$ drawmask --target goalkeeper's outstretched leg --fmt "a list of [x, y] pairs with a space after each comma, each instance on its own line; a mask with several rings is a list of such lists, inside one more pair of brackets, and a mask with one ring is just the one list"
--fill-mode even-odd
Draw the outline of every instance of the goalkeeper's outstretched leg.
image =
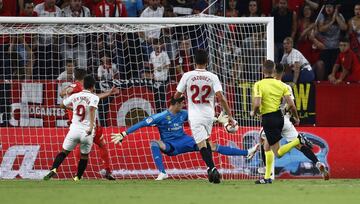
[[[169, 177], [165, 170], [163, 162], [162, 153], [166, 154], [168, 156], [175, 156], [181, 154], [190, 152], [199, 151], [195, 141], [192, 137], [188, 136], [184, 136], [179, 138], [167, 141], [151, 141], [150, 144], [153, 158], [156, 166], [159, 171], [159, 176], [154, 180], [164, 180]], [[238, 148], [227, 146], [220, 145], [209, 141], [208, 140], [207, 144], [210, 148], [212, 152], [217, 152], [220, 154], [231, 156], [244, 156], [250, 159], [253, 157], [259, 148], [259, 144], [256, 145], [247, 150], [243, 150]]]

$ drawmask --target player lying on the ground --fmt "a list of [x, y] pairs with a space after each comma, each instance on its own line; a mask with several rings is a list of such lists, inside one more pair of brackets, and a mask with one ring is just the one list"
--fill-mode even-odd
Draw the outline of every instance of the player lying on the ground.
[[[105, 141], [103, 138], [103, 132], [99, 122], [97, 120], [97, 125], [95, 131], [94, 143], [99, 147], [98, 149], [99, 153], [104, 165], [105, 173], [104, 177], [109, 180], [115, 180], [111, 173], [110, 164], [110, 160], [107, 146]], [[73, 94], [83, 91], [83, 80], [86, 75], [86, 70], [82, 69], [75, 69], [74, 74], [75, 82], [61, 90], [60, 95], [63, 98], [69, 97]], [[118, 93], [118, 89], [114, 88], [110, 89], [112, 90], [102, 93], [96, 95], [101, 99], [105, 98], [111, 95], [116, 94]], [[70, 126], [73, 115], [73, 114], [72, 110], [67, 110], [68, 116], [68, 123]], [[76, 159], [79, 160], [80, 156], [80, 151], [76, 151], [75, 154]]]
[[64, 108], [73, 110], [74, 114], [69, 130], [64, 140], [63, 145], [63, 149], [56, 157], [50, 171], [44, 178], [44, 180], [48, 180], [56, 175], [57, 169], [61, 164], [70, 152], [80, 143], [80, 147], [81, 157], [78, 164], [78, 170], [76, 175], [73, 180], [77, 181], [80, 180], [87, 166], [88, 160], [88, 154], [90, 153], [91, 149], [93, 143], [94, 131], [96, 124], [96, 110], [98, 106], [99, 99], [100, 98], [93, 93], [95, 84], [95, 79], [90, 76], [85, 76], [83, 84], [85, 90], [78, 93], [74, 94], [63, 100], [61, 107]]
[[[128, 135], [143, 127], [150, 126], [157, 126], [160, 133], [161, 140], [150, 142], [153, 159], [160, 173], [156, 179], [157, 180], [163, 180], [168, 178], [163, 163], [161, 152], [169, 156], [173, 156], [189, 152], [199, 151], [195, 139], [184, 132], [183, 124], [188, 120], [188, 111], [183, 110], [185, 97], [182, 97], [177, 99], [172, 98], [168, 110], [152, 115], [140, 122], [134, 125], [125, 131], [118, 133], [112, 133], [112, 141], [116, 144], [120, 142]], [[212, 151], [225, 155], [247, 156], [250, 160], [253, 156], [259, 146], [257, 145], [247, 150], [243, 150], [217, 144], [209, 143]], [[228, 121], [227, 117], [221, 114], [217, 120], [217, 122], [223, 123]]]
[[[285, 100], [283, 100], [281, 105], [281, 109], [283, 113], [284, 117], [284, 125], [281, 133], [283, 138], [284, 138], [289, 142], [290, 142], [296, 139], [299, 134], [298, 132], [291, 121], [291, 114], [287, 109], [287, 104]], [[303, 153], [306, 157], [312, 161], [319, 170], [325, 180], [329, 180], [330, 177], [325, 165], [321, 162], [318, 159], [311, 149], [311, 148], [305, 145], [300, 144], [295, 147], [295, 148]], [[274, 75], [277, 80], [281, 80], [284, 72], [284, 66], [281, 64], [277, 64], [279, 65], [276, 65], [275, 73]], [[293, 101], [295, 99], [293, 93], [292, 88], [288, 85], [286, 84], [287, 87], [290, 93], [290, 96]], [[264, 133], [263, 128], [260, 132], [260, 137], [262, 142], [266, 137], [265, 132]], [[263, 142], [262, 143], [262, 156], [264, 162], [265, 160], [265, 156], [263, 148]]]

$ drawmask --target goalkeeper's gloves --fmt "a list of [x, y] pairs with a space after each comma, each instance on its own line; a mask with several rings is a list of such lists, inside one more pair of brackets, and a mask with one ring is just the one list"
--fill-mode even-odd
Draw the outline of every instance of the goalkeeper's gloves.
[[112, 139], [111, 141], [116, 144], [121, 143], [122, 141], [125, 137], [127, 135], [126, 131], [124, 131], [120, 133], [111, 133], [111, 139]]
[[216, 121], [217, 122], [223, 124], [224, 124], [229, 121], [229, 116], [223, 112], [221, 112]]

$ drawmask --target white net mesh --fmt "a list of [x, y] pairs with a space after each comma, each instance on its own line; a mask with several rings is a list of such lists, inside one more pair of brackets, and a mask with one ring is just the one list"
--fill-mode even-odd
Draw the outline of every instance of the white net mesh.
[[[25, 178], [41, 178], [51, 166], [56, 155], [61, 149], [62, 143], [67, 131], [67, 115], [59, 106], [61, 99], [59, 95], [60, 90], [72, 82], [73, 68], [85, 69], [97, 79], [97, 92], [103, 92], [114, 86], [120, 88], [120, 93], [100, 101], [98, 115], [105, 140], [110, 142], [110, 132], [119, 132], [152, 114], [166, 109], [169, 99], [175, 92], [175, 88], [183, 73], [194, 69], [194, 51], [201, 47], [209, 51], [210, 57], [209, 70], [217, 74], [223, 84], [224, 91], [232, 109], [236, 119], [242, 126], [236, 134], [227, 134], [221, 126], [215, 125], [211, 139], [219, 144], [246, 149], [258, 142], [258, 131], [259, 122], [248, 115], [251, 108], [251, 90], [253, 83], [261, 77], [261, 64], [267, 57], [267, 23], [225, 24], [170, 24], [158, 25], [145, 24], [0, 24], [0, 89], [1, 161], [0, 178], [12, 178], [18, 176]], [[109, 167], [118, 178], [153, 178], [158, 174], [151, 156], [150, 141], [160, 138], [156, 128], [150, 127], [142, 129], [126, 138], [120, 147], [108, 143], [110, 162]], [[226, 179], [246, 179], [258, 177], [257, 169], [262, 163], [259, 153], [251, 160], [238, 156], [225, 156], [214, 152], [214, 161]], [[176, 178], [193, 178], [204, 177], [206, 168], [199, 154], [195, 152], [171, 157], [164, 155], [164, 161], [168, 174]], [[102, 153], [95, 144], [90, 155], [91, 159], [85, 174], [86, 178], [97, 178], [105, 167], [101, 158]], [[70, 178], [76, 171], [77, 161], [71, 153], [59, 169], [59, 178]], [[186, 125], [185, 130], [190, 134], [190, 129]], [[217, 104], [217, 114], [221, 111]], [[159, 54], [167, 56], [160, 59]]]

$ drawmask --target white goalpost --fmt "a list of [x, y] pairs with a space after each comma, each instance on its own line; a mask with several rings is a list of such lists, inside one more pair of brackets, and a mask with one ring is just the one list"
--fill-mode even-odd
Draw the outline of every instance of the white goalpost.
[[[208, 69], [218, 75], [223, 85], [224, 93], [228, 99], [235, 118], [240, 123], [241, 129], [235, 134], [227, 134], [221, 125], [214, 125], [211, 140], [222, 145], [247, 149], [258, 142], [259, 120], [250, 116], [252, 85], [261, 78], [261, 66], [265, 59], [274, 59], [274, 23], [272, 17], [236, 18], [228, 18], [203, 15], [181, 18], [82, 18], [0, 17], [0, 179], [22, 178], [41, 179], [50, 167], [56, 154], [60, 151], [63, 140], [67, 132], [67, 115], [59, 106], [61, 99], [59, 91], [73, 81], [73, 69], [84, 69], [97, 79], [96, 92], [108, 91], [112, 86], [119, 88], [120, 93], [100, 101], [98, 111], [99, 122], [103, 128], [103, 134], [108, 146], [112, 173], [118, 178], [155, 178], [158, 173], [151, 156], [150, 141], [160, 139], [157, 129], [153, 127], [144, 128], [126, 137], [121, 145], [110, 144], [110, 133], [122, 131], [150, 115], [166, 109], [170, 98], [175, 92], [176, 85], [183, 73], [194, 69], [194, 52], [200, 48], [208, 50], [210, 60]], [[214, 160], [224, 179], [254, 179], [261, 176], [257, 171], [263, 164], [259, 153], [251, 160], [238, 156], [226, 156], [214, 153]], [[194, 152], [170, 157], [164, 155], [164, 165], [171, 178], [201, 178], [205, 176], [206, 168], [198, 153]], [[95, 144], [90, 155], [90, 161], [84, 178], [100, 178], [104, 167], [98, 148]], [[77, 162], [72, 152], [60, 168], [58, 178], [71, 178], [76, 170]], [[164, 61], [155, 57], [161, 53], [166, 56]], [[186, 124], [185, 129], [187, 133], [192, 134]], [[220, 113], [220, 108], [218, 104], [215, 112]]]

